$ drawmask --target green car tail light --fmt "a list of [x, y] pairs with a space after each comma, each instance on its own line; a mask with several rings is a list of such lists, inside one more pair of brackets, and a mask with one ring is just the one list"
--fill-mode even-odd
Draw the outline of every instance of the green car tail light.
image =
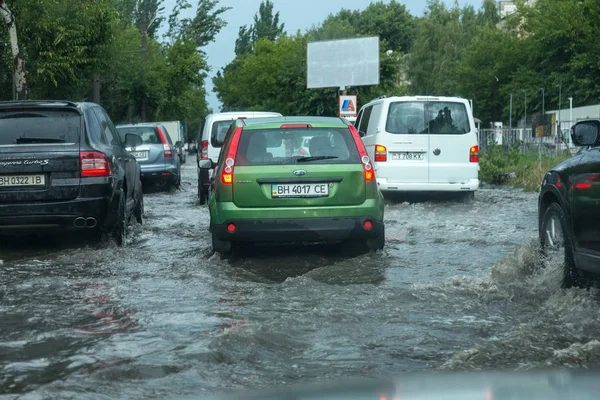
[[238, 126], [234, 132], [232, 139], [227, 151], [227, 154], [221, 175], [221, 180], [223, 184], [231, 185], [233, 182], [233, 176], [235, 161], [239, 144], [239, 142], [243, 128]]
[[363, 164], [365, 180], [367, 181], [371, 181], [375, 179], [375, 175], [370, 159], [362, 141], [358, 133], [353, 125], [349, 125], [349, 128], [357, 148], [358, 149], [362, 164]]

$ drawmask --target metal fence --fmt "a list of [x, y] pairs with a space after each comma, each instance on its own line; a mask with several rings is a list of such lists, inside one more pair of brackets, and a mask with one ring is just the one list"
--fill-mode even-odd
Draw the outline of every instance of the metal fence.
[[532, 133], [532, 129], [479, 129], [478, 136], [480, 153], [485, 153], [491, 146], [496, 145], [501, 146], [506, 149], [513, 148], [517, 146], [522, 153], [526, 153], [534, 151], [547, 156], [556, 156], [567, 151], [573, 154], [580, 149], [574, 146], [570, 143], [570, 137], [565, 123], [562, 136], [557, 139], [557, 136], [547, 137], [533, 137]]

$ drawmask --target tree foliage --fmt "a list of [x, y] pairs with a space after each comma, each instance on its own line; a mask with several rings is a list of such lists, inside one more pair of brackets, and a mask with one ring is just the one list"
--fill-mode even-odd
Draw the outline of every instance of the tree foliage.
[[274, 4], [269, 0], [265, 0], [260, 3], [259, 10], [254, 16], [254, 24], [249, 26], [244, 25], [239, 28], [238, 35], [235, 44], [235, 54], [239, 56], [253, 52], [258, 41], [262, 39], [273, 41], [282, 36], [285, 35], [284, 24], [279, 22], [279, 12], [273, 14], [274, 8]]
[[[261, 8], [255, 18], [255, 24], [249, 29], [241, 27], [236, 45], [236, 58], [213, 77], [214, 88], [218, 98], [222, 102], [224, 111], [247, 109], [276, 111], [290, 115], [336, 115], [338, 88], [306, 89], [306, 50], [308, 42], [318, 40], [341, 39], [379, 34], [377, 26], [388, 24], [385, 29], [388, 34], [382, 41], [380, 60], [380, 85], [352, 88], [352, 93], [356, 93], [363, 102], [385, 93], [403, 94], [408, 89], [401, 82], [401, 72], [404, 64], [402, 51], [409, 48], [415, 20], [404, 7], [394, 0], [387, 4], [380, 2], [373, 3], [363, 11], [342, 10], [338, 14], [330, 15], [321, 25], [310, 28], [307, 32], [284, 37], [283, 24], [278, 29], [278, 12], [272, 19], [273, 11], [268, 2], [261, 4]], [[266, 20], [265, 26], [271, 28], [255, 30], [261, 20]], [[388, 55], [387, 51], [391, 46], [395, 51]]]
[[266, 0], [260, 3], [258, 15], [257, 13], [254, 17], [254, 23], [251, 30], [251, 37], [253, 42], [256, 42], [261, 39], [265, 39], [273, 41], [275, 40], [284, 34], [284, 24], [279, 24], [279, 12], [273, 13], [274, 6], [272, 1]]
[[[513, 93], [513, 120], [523, 117], [527, 105], [528, 115], [542, 111], [543, 100], [546, 110], [559, 108], [559, 84], [562, 88], [563, 100], [572, 95], [576, 105], [587, 105], [596, 103], [600, 95], [600, 67], [597, 61], [600, 55], [600, 45], [597, 40], [600, 30], [595, 17], [600, 11], [598, 2], [591, 0], [538, 0], [533, 7], [520, 2], [517, 14], [508, 20], [501, 30], [495, 26], [493, 19], [485, 27], [480, 27], [472, 41], [464, 50], [453, 71], [453, 79], [456, 83], [456, 93], [474, 99], [476, 113], [485, 121], [509, 121], [509, 96]], [[563, 109], [568, 104], [562, 103]]]
[[[14, 3], [14, 13], [17, 23], [22, 52], [28, 65], [30, 98], [66, 99], [78, 101], [91, 100], [92, 92], [91, 78], [99, 75], [101, 84], [100, 101], [117, 122], [140, 122], [145, 114], [148, 120], [180, 120], [188, 125], [188, 130], [195, 135], [208, 111], [204, 81], [210, 71], [202, 48], [209, 43], [226, 23], [222, 16], [229, 8], [219, 6], [217, 0], [200, 0], [192, 18], [180, 18], [181, 11], [192, 7], [187, 0], [178, 0], [175, 8], [168, 19], [169, 27], [166, 41], [162, 42], [156, 37], [161, 25], [165, 22], [163, 0], [23, 0]], [[0, 99], [10, 99], [12, 95], [12, 66], [6, 30], [0, 30]]]
[[[513, 95], [513, 121], [524, 115], [526, 95], [528, 115], [541, 110], [543, 89], [547, 110], [558, 108], [559, 84], [562, 89], [563, 101], [573, 96], [575, 106], [594, 104], [600, 96], [600, 26], [596, 20], [600, 12], [598, 0], [537, 0], [533, 7], [518, 0], [518, 13], [501, 22], [495, 0], [482, 0], [480, 8], [432, 0], [427, 0], [425, 15], [415, 18], [399, 0], [372, 1], [361, 10], [341, 10], [303, 32], [288, 37], [273, 0], [263, 0], [250, 25], [239, 27], [234, 60], [213, 77], [216, 92], [225, 110], [249, 109], [278, 111], [288, 114], [336, 115], [338, 88], [306, 90], [306, 45], [310, 41], [380, 36], [380, 85], [350, 88], [348, 92], [359, 95], [359, 104], [379, 95], [417, 94], [457, 95], [474, 100], [475, 115], [484, 121], [509, 121], [509, 95]], [[187, 123], [192, 131], [197, 129], [208, 110], [204, 80], [210, 71], [203, 49], [225, 25], [228, 7], [221, 7], [217, 0], [176, 0], [175, 8], [167, 18], [163, 9], [165, 0], [21, 0], [7, 2], [16, 20], [20, 51], [27, 67], [29, 98], [60, 98], [88, 101], [92, 96], [91, 78], [99, 75], [101, 84], [100, 101], [118, 121], [140, 121], [145, 114], [148, 119], [178, 119]], [[13, 84], [13, 62], [7, 29], [0, 29], [0, 99], [11, 99]], [[157, 37], [165, 22], [169, 25], [165, 36]]]

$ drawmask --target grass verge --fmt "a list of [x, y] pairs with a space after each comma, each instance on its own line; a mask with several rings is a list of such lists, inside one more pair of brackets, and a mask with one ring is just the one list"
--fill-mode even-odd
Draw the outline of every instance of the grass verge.
[[566, 150], [555, 155], [550, 156], [533, 151], [522, 153], [518, 144], [506, 150], [500, 146], [494, 145], [488, 148], [480, 157], [480, 178], [484, 182], [494, 184], [507, 184], [522, 188], [527, 191], [538, 191], [542, 180], [547, 171], [561, 162], [571, 157], [570, 153]]

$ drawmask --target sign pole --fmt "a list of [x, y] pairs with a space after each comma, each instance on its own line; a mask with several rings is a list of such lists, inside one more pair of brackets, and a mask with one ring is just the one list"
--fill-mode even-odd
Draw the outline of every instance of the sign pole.
[[[346, 95], [346, 90], [345, 86], [340, 86], [339, 91], [338, 98], [338, 102], [340, 97]], [[341, 114], [338, 109], [338, 117], [341, 117]]]

